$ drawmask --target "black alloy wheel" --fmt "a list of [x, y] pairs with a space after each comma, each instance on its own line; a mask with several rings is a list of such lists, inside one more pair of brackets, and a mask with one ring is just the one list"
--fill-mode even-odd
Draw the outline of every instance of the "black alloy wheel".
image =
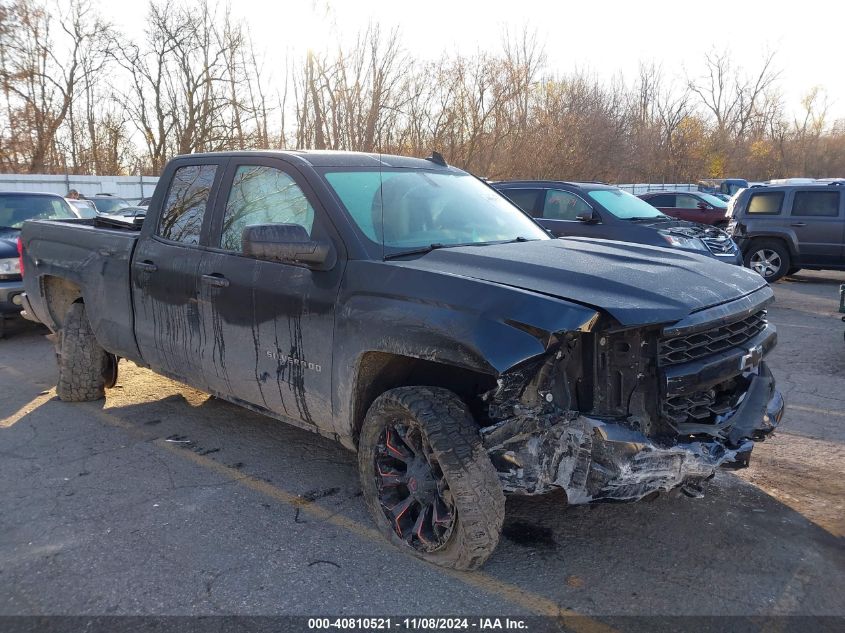
[[379, 501], [396, 534], [416, 550], [423, 552], [432, 552], [444, 546], [448, 541], [455, 523], [456, 514], [451, 491], [438, 462], [420, 428], [395, 421], [385, 426], [375, 451], [375, 472]]

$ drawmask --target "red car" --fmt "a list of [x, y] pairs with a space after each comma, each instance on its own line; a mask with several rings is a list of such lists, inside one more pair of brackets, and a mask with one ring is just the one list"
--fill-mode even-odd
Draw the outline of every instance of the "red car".
[[638, 196], [667, 215], [679, 219], [718, 226], [722, 228], [727, 225], [728, 219], [725, 215], [728, 203], [710, 194], [691, 191], [655, 191], [642, 194]]

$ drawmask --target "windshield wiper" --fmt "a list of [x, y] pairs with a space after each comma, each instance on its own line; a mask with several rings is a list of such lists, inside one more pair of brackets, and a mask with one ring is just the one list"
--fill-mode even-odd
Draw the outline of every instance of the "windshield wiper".
[[406, 256], [429, 253], [434, 250], [451, 246], [462, 246], [462, 244], [445, 245], [441, 243], [432, 243], [427, 246], [408, 250], [385, 254], [384, 256], [384, 260], [388, 260]]
[[627, 218], [628, 220], [633, 222], [644, 221], [656, 220], [665, 219], [669, 219], [669, 216], [663, 215], [658, 215], [656, 216], [644, 216]]
[[420, 254], [425, 254], [438, 249], [472, 246], [483, 246], [495, 244], [505, 244], [519, 242], [536, 241], [522, 236], [517, 236], [516, 238], [504, 241], [495, 241], [456, 243], [449, 244], [437, 243], [433, 243], [423, 247], [385, 254], [384, 260], [388, 260], [408, 256]]

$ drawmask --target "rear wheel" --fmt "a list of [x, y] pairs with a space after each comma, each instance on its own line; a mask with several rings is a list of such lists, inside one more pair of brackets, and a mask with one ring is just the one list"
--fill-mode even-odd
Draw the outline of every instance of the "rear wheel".
[[745, 266], [757, 272], [768, 282], [773, 282], [784, 276], [790, 268], [790, 254], [783, 244], [775, 241], [759, 241], [753, 243], [744, 258]]
[[359, 471], [365, 500], [378, 528], [387, 539], [405, 551], [435, 564], [458, 569], [474, 569], [480, 567], [492, 553], [498, 542], [504, 518], [505, 500], [497, 474], [481, 442], [476, 426], [463, 402], [453, 393], [445, 389], [429, 387], [402, 387], [383, 393], [369, 408], [359, 439]]
[[117, 358], [103, 349], [97, 341], [91, 329], [83, 303], [73, 303], [67, 312], [59, 339], [60, 343], [57, 358], [59, 369], [59, 377], [57, 385], [57, 394], [61, 400], [74, 402], [98, 400], [104, 397], [106, 388], [114, 385], [117, 374]]

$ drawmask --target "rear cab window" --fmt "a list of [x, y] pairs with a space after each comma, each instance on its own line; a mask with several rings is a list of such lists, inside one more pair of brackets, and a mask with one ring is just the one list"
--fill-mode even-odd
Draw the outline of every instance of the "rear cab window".
[[756, 215], [777, 215], [781, 213], [784, 197], [784, 192], [780, 191], [778, 192], [757, 192], [752, 194], [749, 199], [746, 213]]
[[174, 173], [159, 222], [157, 234], [164, 239], [190, 245], [199, 244], [204, 218], [218, 166], [210, 163], [202, 165], [188, 165], [177, 168]]

